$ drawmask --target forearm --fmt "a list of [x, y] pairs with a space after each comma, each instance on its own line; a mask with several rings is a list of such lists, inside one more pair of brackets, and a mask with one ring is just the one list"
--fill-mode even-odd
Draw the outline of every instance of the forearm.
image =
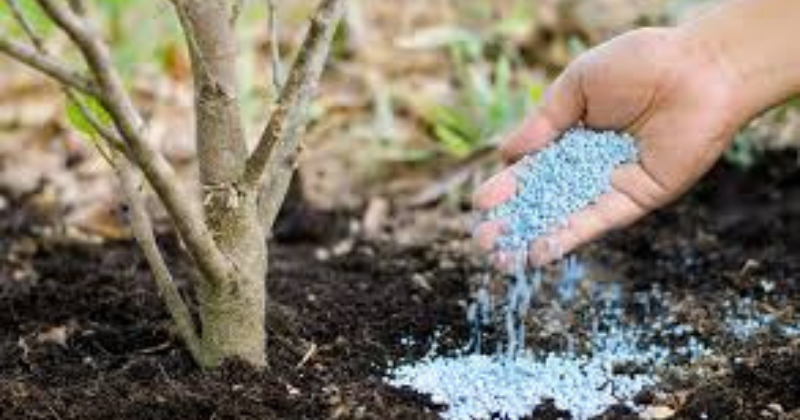
[[800, 0], [729, 0], [706, 14], [680, 27], [680, 31], [687, 41], [708, 49], [734, 83], [732, 101], [741, 118], [750, 119], [764, 110], [800, 92]]

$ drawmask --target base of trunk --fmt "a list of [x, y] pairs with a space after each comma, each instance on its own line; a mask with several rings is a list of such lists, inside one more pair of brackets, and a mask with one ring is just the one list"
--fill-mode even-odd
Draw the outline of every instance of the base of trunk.
[[202, 323], [203, 368], [218, 367], [225, 359], [240, 359], [256, 367], [265, 365], [266, 334], [265, 321], [265, 281], [245, 280], [236, 282], [223, 290], [204, 290], [199, 294]]

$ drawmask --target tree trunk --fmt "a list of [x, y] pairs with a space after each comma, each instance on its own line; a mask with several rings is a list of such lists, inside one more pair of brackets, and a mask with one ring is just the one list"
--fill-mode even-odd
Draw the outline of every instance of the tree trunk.
[[196, 128], [202, 199], [206, 222], [217, 246], [231, 267], [225, 279], [204, 279], [198, 288], [198, 298], [200, 306], [203, 365], [214, 368], [227, 359], [239, 358], [255, 366], [263, 366], [265, 362], [265, 320], [267, 257], [265, 239], [258, 216], [256, 195], [240, 187], [238, 182], [244, 170], [247, 154], [238, 99], [239, 89], [236, 71], [237, 47], [232, 4], [229, 0], [193, 1], [177, 2], [180, 17], [187, 37], [192, 64], [195, 95]]
[[231, 263], [235, 272], [232, 277], [224, 281], [203, 281], [198, 289], [198, 299], [201, 307], [203, 363], [206, 367], [217, 367], [224, 359], [239, 358], [255, 366], [262, 366], [266, 363], [265, 356], [266, 336], [265, 313], [267, 298], [266, 285], [267, 265], [267, 247], [259, 222], [255, 194], [248, 197], [241, 197], [241, 202], [222, 207], [212, 206], [225, 209], [225, 217], [217, 219], [214, 214], [209, 214], [212, 224], [218, 227], [215, 234], [218, 245]]
[[263, 278], [257, 279], [253, 276], [243, 276], [231, 284], [221, 288], [202, 287], [197, 290], [201, 309], [202, 330], [202, 357], [201, 364], [206, 368], [218, 367], [224, 360], [238, 358], [256, 367], [265, 366], [266, 331], [265, 326], [265, 283]]

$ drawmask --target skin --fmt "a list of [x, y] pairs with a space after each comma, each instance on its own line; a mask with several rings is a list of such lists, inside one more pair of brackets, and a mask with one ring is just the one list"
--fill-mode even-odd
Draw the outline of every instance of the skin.
[[[621, 166], [612, 175], [612, 191], [600, 197], [596, 203], [570, 216], [565, 225], [530, 246], [530, 265], [543, 265], [612, 230], [627, 226], [679, 197], [709, 170], [729, 144], [735, 133], [753, 117], [800, 91], [800, 43], [796, 43], [797, 23], [800, 19], [800, 0], [730, 0], [706, 14], [680, 27], [638, 29], [615, 38], [586, 52], [573, 61], [551, 85], [539, 109], [509, 135], [499, 150], [511, 166], [524, 155], [536, 152], [555, 140], [567, 128], [582, 123], [592, 128], [626, 131], [639, 140], [640, 163]], [[509, 166], [484, 183], [474, 194], [474, 206], [485, 212], [515, 195], [517, 184]], [[477, 242], [490, 252], [503, 230], [502, 220], [484, 222], [476, 231]], [[501, 255], [496, 262], [502, 269], [506, 264]]]

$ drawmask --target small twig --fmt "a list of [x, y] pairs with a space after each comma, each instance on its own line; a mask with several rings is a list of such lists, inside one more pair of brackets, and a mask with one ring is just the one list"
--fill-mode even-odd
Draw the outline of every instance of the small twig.
[[[118, 136], [97, 120], [94, 114], [84, 103], [74, 89], [62, 83], [63, 90], [68, 99], [77, 105], [81, 113], [84, 117], [107, 142], [107, 146], [117, 148], [120, 152], [125, 152], [124, 146]], [[41, 37], [35, 31], [32, 25], [22, 11], [16, 0], [5, 0], [10, 9], [11, 9], [15, 19], [34, 45], [39, 54], [45, 57], [50, 57]], [[114, 164], [108, 151], [104, 149], [97, 143], [93, 143], [101, 155], [109, 164]], [[84, 4], [76, 1], [76, 4]]]
[[26, 365], [30, 365], [29, 355], [30, 357], [30, 346], [28, 346], [26, 341], [24, 337], [19, 337], [17, 342], [17, 346], [21, 349], [22, 353], [20, 358], [22, 362]]
[[344, 11], [344, 0], [323, 0], [316, 13], [290, 73], [289, 77], [281, 93], [277, 106], [270, 119], [257, 147], [248, 160], [245, 175], [246, 185], [256, 186], [260, 181], [277, 145], [284, 149], [296, 149], [295, 141], [307, 110], [306, 107], [317, 85], [327, 59], [334, 33]]
[[47, 408], [54, 417], [57, 420], [62, 420], [62, 418], [58, 413], [50, 404], [46, 403], [45, 404]]
[[[119, 136], [103, 124], [99, 122], [94, 114], [85, 104], [73, 88], [62, 83], [65, 96], [78, 107], [80, 112], [83, 116], [105, 141], [108, 147], [112, 147], [127, 155], [127, 150]], [[28, 20], [16, 0], [4, 0], [11, 10], [16, 21], [24, 31], [39, 53], [44, 57], [50, 56], [41, 38], [35, 31], [32, 24]], [[113, 161], [108, 150], [104, 149], [97, 143], [93, 143], [105, 161], [113, 166]], [[82, 1], [75, 0], [70, 4], [75, 8], [83, 7]]]
[[88, 95], [100, 98], [101, 94], [96, 85], [82, 75], [70, 69], [64, 64], [43, 54], [35, 49], [26, 45], [10, 40], [0, 36], [0, 51], [18, 61], [43, 73], [62, 84], [72, 87]]
[[318, 350], [318, 346], [313, 341], [310, 345], [308, 350], [301, 360], [296, 364], [295, 368], [298, 369], [302, 368], [309, 360], [311, 360]]
[[16, 0], [4, 0], [10, 9], [15, 20], [25, 33], [35, 48], [31, 48], [8, 40], [0, 39], [0, 49], [14, 58], [49, 75], [64, 85], [70, 86], [83, 91], [94, 88], [89, 80], [68, 69], [66, 65], [60, 64], [50, 56], [46, 49], [43, 41], [23, 12]]
[[17, 1], [18, 0], [5, 0], [14, 18], [34, 45], [38, 51], [44, 51], [44, 43], [42, 39], [35, 31], [32, 24], [28, 20], [22, 11]]
[[58, 62], [48, 54], [43, 41], [23, 12], [16, 0], [4, 0], [19, 25], [33, 44], [34, 48], [0, 37], [0, 50], [13, 58], [50, 76], [63, 85], [69, 86], [94, 96], [99, 96], [97, 89], [90, 81], [79, 74], [71, 70], [64, 64]]
[[159, 369], [165, 380], [170, 387], [177, 394], [175, 395], [180, 395], [181, 392], [175, 384], [172, 378], [170, 377], [161, 363], [158, 363], [158, 365]]
[[274, 0], [267, 0], [268, 11], [269, 15], [270, 44], [271, 50], [271, 62], [273, 87], [275, 92], [279, 92], [281, 91], [284, 78], [283, 73], [280, 45], [278, 22], [278, 14], [277, 5]]

